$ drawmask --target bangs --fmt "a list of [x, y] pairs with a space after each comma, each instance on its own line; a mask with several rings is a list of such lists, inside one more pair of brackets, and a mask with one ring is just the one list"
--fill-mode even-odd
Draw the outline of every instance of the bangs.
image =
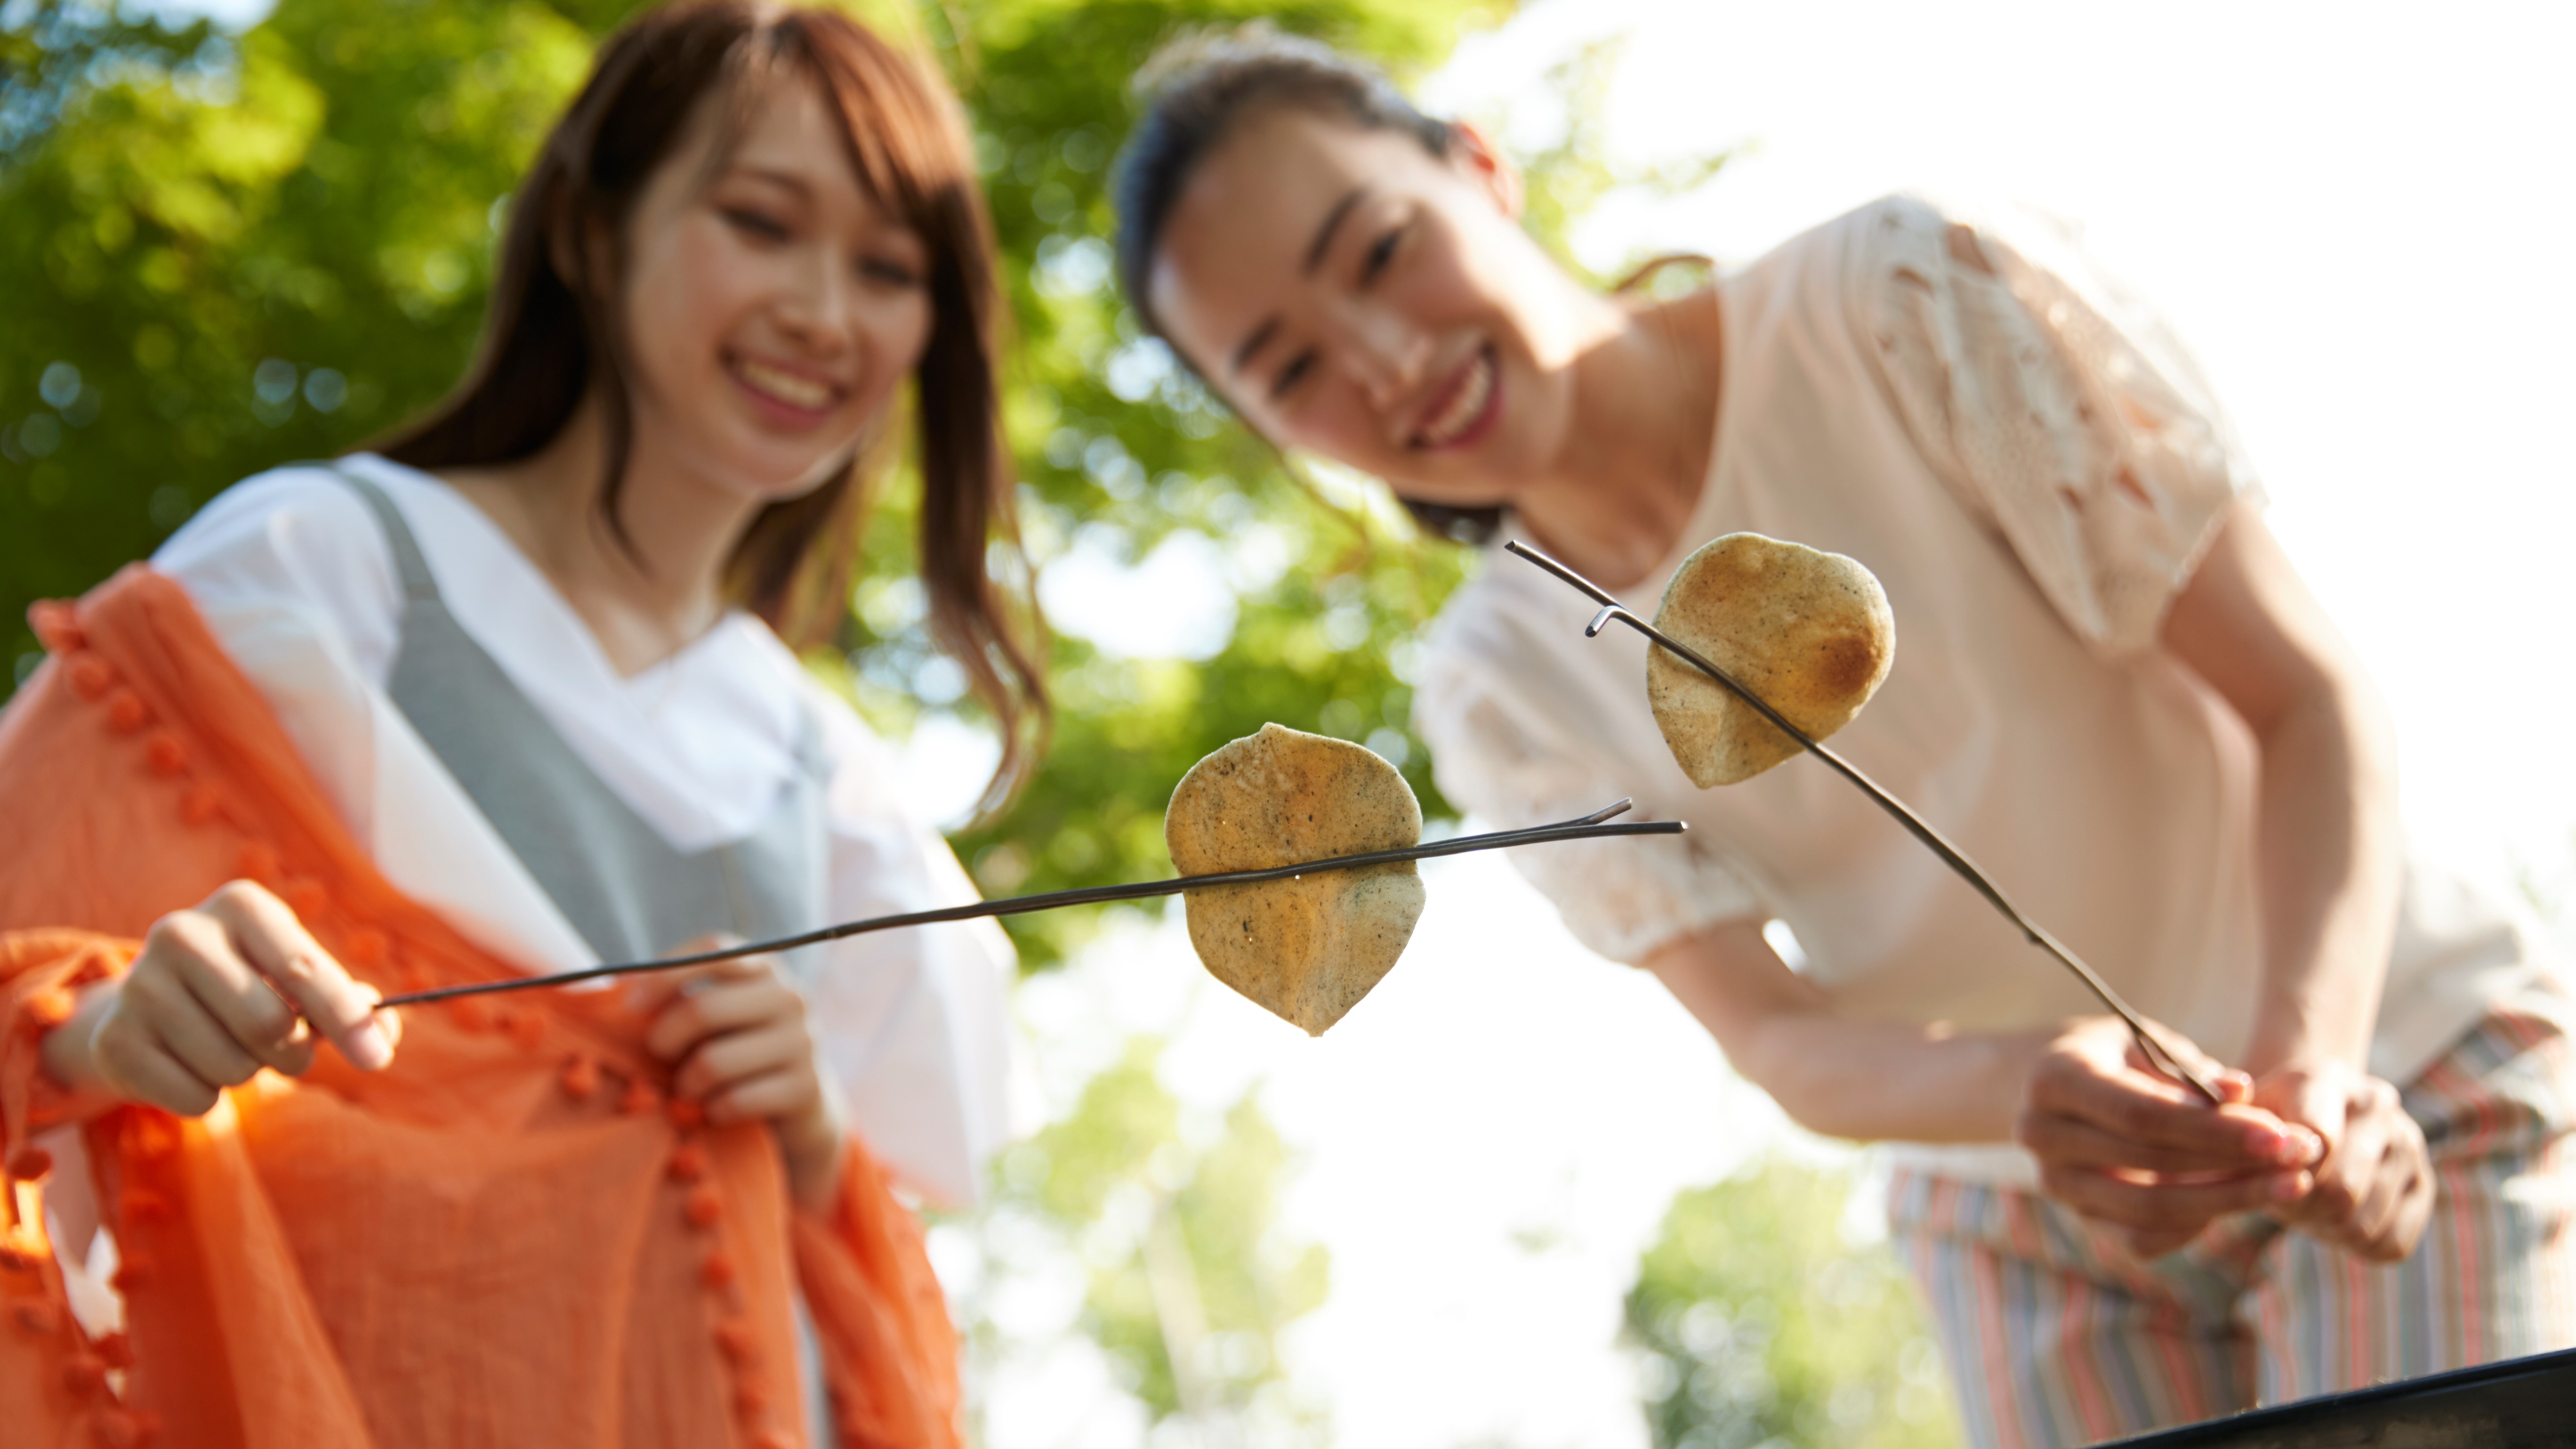
[[962, 195], [974, 185], [974, 169], [963, 117], [942, 87], [930, 81], [910, 60], [869, 32], [852, 25], [816, 25], [808, 14], [792, 13], [742, 35], [725, 58], [715, 97], [717, 130], [707, 164], [710, 176], [727, 164], [763, 104], [789, 85], [817, 85], [829, 112], [838, 123], [845, 157], [868, 200], [900, 217], [939, 252], [962, 240], [960, 227], [972, 224]]

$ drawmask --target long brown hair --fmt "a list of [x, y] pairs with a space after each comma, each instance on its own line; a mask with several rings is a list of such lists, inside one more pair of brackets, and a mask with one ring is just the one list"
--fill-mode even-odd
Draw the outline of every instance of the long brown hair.
[[[933, 325], [913, 378], [912, 431], [922, 489], [917, 550], [933, 640], [959, 663], [1000, 728], [1004, 753], [982, 805], [997, 809], [1025, 779], [1042, 748], [1049, 712], [1033, 641], [1042, 627], [1022, 567], [1003, 566], [1012, 583], [997, 586], [987, 549], [1017, 553], [1013, 470], [998, 427], [997, 354], [1001, 321], [991, 234], [958, 104], [942, 82], [845, 14], [828, 8], [786, 9], [734, 0], [703, 0], [655, 8], [628, 22], [604, 44], [588, 81], [554, 128], [510, 206], [477, 358], [462, 381], [431, 413], [377, 446], [385, 456], [420, 469], [487, 466], [524, 459], [551, 443], [594, 387], [606, 405], [609, 447], [600, 504], [611, 535], [626, 541], [617, 510], [634, 437], [628, 344], [619, 321], [626, 220], [654, 172], [677, 150], [702, 105], [725, 105], [715, 120], [735, 136], [762, 92], [781, 84], [816, 84], [841, 123], [850, 161], [871, 198], [898, 214], [927, 244]], [[814, 491], [761, 509], [735, 548], [725, 578], [736, 599], [798, 647], [828, 641], [844, 620], [867, 498], [864, 448]]]

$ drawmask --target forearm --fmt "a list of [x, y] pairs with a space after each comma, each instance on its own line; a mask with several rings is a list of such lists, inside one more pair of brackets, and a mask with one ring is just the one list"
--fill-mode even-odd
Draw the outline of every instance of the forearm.
[[2258, 846], [2266, 961], [2245, 1068], [2258, 1076], [2288, 1061], [2330, 1058], [2358, 1067], [2365, 1062], [2389, 959], [2401, 869], [2392, 751], [2377, 702], [2357, 678], [2314, 693], [2274, 721], [2263, 738]]
[[2364, 671], [2251, 506], [2241, 504], [2230, 514], [2199, 567], [2167, 612], [2160, 639], [2173, 656], [2211, 686], [2250, 728], [2260, 749], [2257, 867], [2264, 936], [2264, 966], [2244, 1068], [2260, 1077], [2287, 1062], [2333, 1060], [2357, 1066], [2365, 1060], [2388, 960], [2400, 872], [2392, 730]]
[[1644, 963], [1717, 1040], [1738, 1072], [1771, 1095], [1793, 1119], [1814, 1132], [1858, 1140], [1987, 1142], [2011, 1140], [2030, 1071], [2052, 1033], [2002, 1034], [1955, 1032], [1945, 1026], [1849, 1019], [1826, 990], [1793, 972], [1772, 953], [1756, 927], [1736, 924], [1668, 945]]
[[1942, 1025], [1847, 1021], [1828, 1016], [1798, 1015], [1774, 1020], [1734, 1061], [1737, 1069], [1775, 1098], [1794, 1121], [1819, 1134], [1856, 1140], [1954, 1143], [2011, 1141], [2030, 1072], [2049, 1039], [2049, 1033], [2011, 1034], [1956, 1032]]

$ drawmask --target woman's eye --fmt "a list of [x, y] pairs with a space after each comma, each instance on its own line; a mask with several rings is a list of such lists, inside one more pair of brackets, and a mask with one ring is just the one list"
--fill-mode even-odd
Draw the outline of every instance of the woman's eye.
[[721, 212], [727, 221], [738, 230], [768, 240], [783, 240], [787, 235], [787, 228], [781, 223], [762, 213], [742, 208], [726, 208]]
[[1398, 225], [1384, 232], [1372, 243], [1365, 256], [1361, 277], [1363, 284], [1374, 281], [1391, 261], [1401, 241], [1405, 228]]
[[1289, 392], [1310, 372], [1314, 361], [1314, 353], [1306, 352], [1294, 356], [1276, 375], [1269, 391], [1273, 400], [1283, 397]]
[[922, 277], [917, 269], [906, 263], [889, 259], [874, 258], [861, 260], [860, 272], [870, 280], [892, 286], [908, 288], [922, 285]]

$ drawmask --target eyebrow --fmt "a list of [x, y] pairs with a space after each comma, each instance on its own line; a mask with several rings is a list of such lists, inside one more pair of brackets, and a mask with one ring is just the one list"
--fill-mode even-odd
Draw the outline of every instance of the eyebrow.
[[[1349, 214], [1367, 196], [1368, 188], [1364, 184], [1354, 187], [1339, 199], [1326, 215], [1312, 239], [1302, 264], [1302, 273], [1311, 276], [1321, 264], [1339, 227]], [[1279, 321], [1275, 316], [1263, 321], [1237, 348], [1231, 356], [1228, 369], [1230, 373], [1239, 373], [1278, 331]]]
[[812, 188], [804, 178], [794, 173], [765, 167], [746, 165], [737, 162], [726, 166], [717, 179], [727, 176], [737, 176], [765, 182], [797, 193], [801, 196], [811, 196]]
[[1353, 188], [1336, 203], [1319, 226], [1311, 242], [1303, 263], [1303, 272], [1310, 276], [1321, 263], [1339, 226], [1346, 217], [1367, 194], [1367, 188], [1364, 184]]

